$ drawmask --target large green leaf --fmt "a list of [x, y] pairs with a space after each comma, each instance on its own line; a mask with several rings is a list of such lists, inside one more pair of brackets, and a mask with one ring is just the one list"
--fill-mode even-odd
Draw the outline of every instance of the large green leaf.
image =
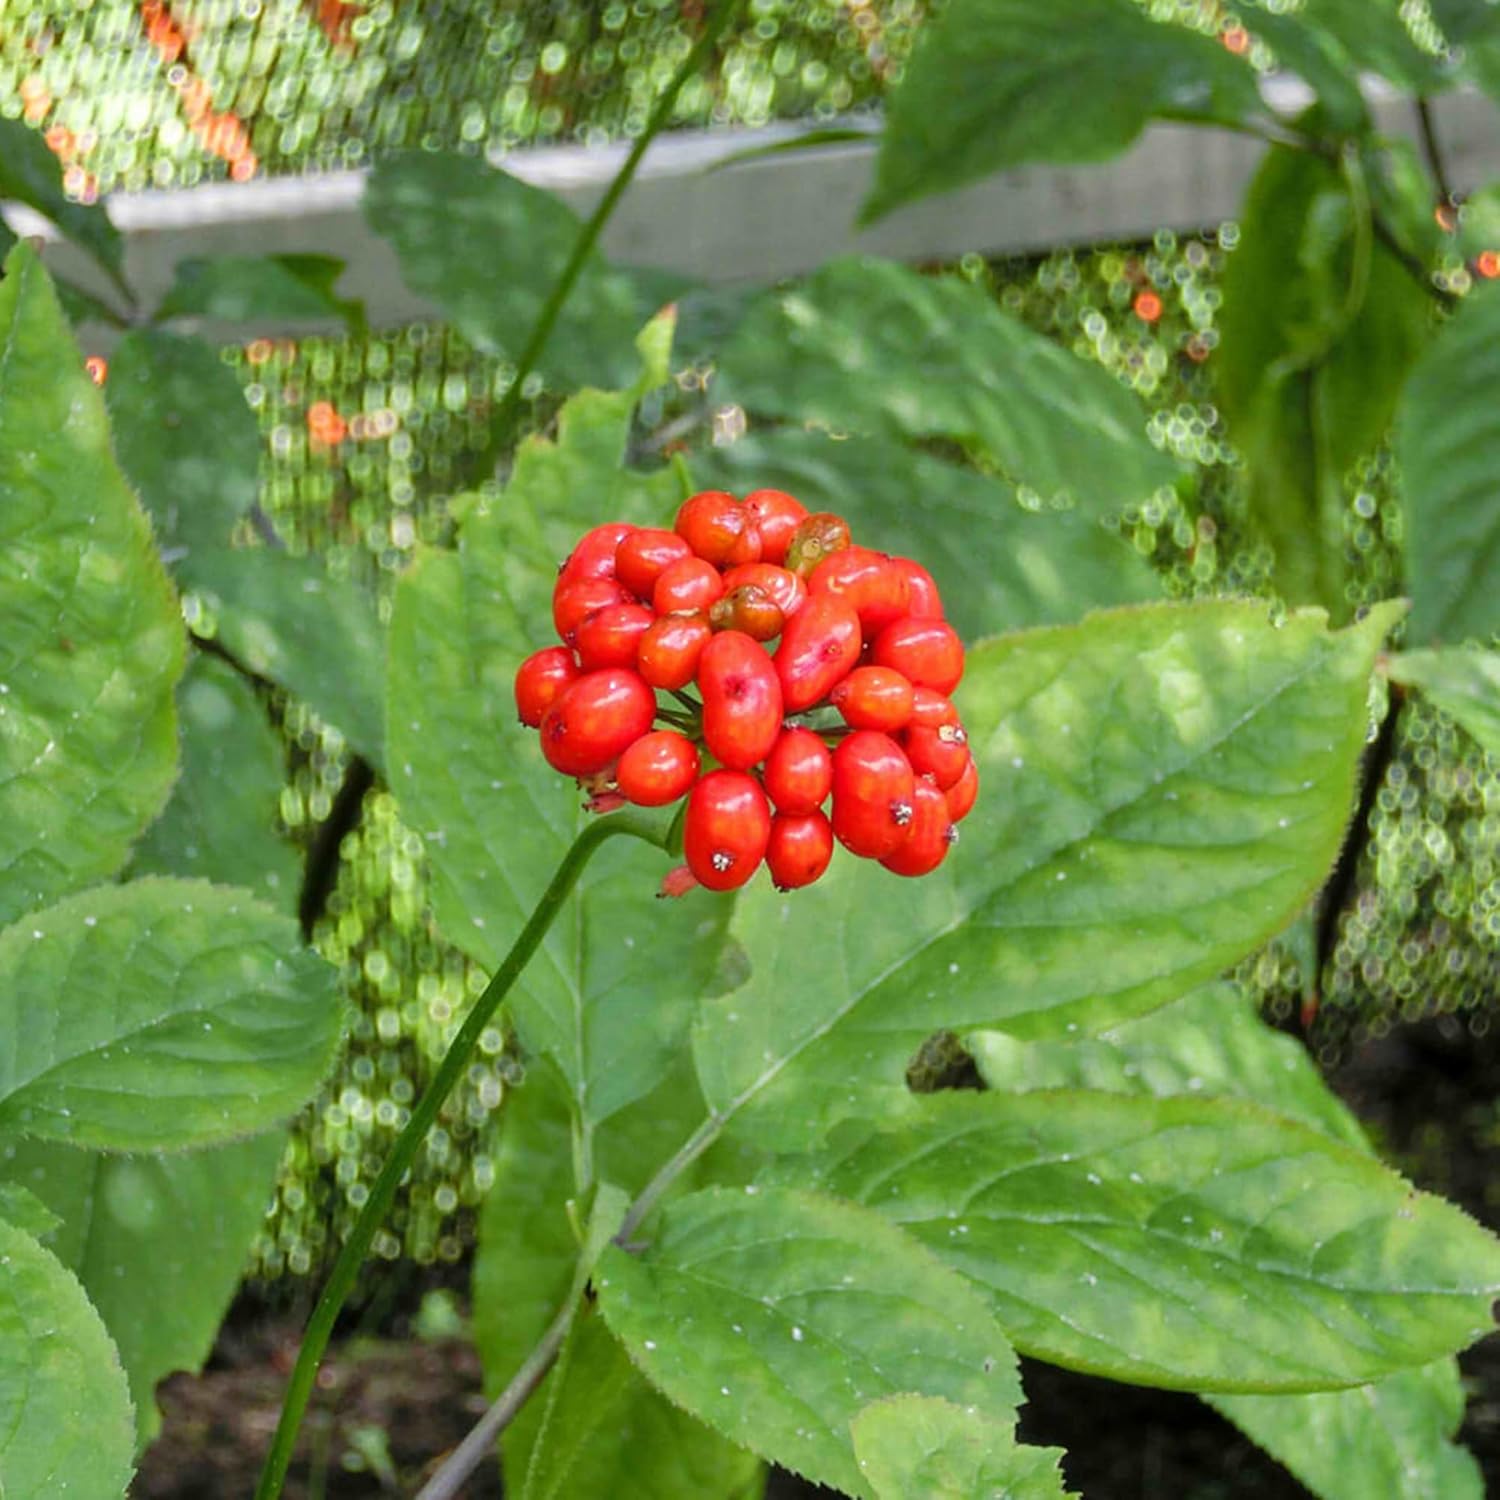
[[173, 691], [186, 647], [178, 606], [152, 544], [150, 528], [113, 459], [101, 395], [90, 381], [46, 275], [32, 251], [20, 245], [10, 255], [0, 287], [0, 923], [121, 868], [131, 844], [162, 806], [177, 770]]
[[1021, 1350], [1059, 1364], [1130, 1382], [1199, 1390], [1254, 1392], [1314, 1390], [1363, 1383], [1459, 1349], [1491, 1330], [1500, 1274], [1500, 1243], [1452, 1205], [1419, 1192], [1368, 1156], [1288, 1119], [1233, 1099], [1164, 1098], [1064, 1090], [1010, 1095], [966, 1092], [922, 1096], [906, 1125], [889, 1130], [852, 1123], [813, 1158], [794, 1158], [766, 1175], [868, 1203], [989, 1292], [999, 1320]]
[[933, 1030], [999, 1027], [1022, 1039], [1069, 1035], [1141, 1014], [1212, 978], [1290, 922], [1324, 877], [1341, 843], [1365, 736], [1367, 684], [1378, 645], [1400, 609], [1383, 605], [1359, 626], [1331, 635], [1316, 610], [1272, 626], [1261, 603], [1220, 602], [1100, 612], [1077, 626], [1018, 633], [974, 648], [958, 699], [981, 770], [981, 796], [955, 851], [935, 875], [909, 882], [846, 856], [815, 886], [786, 898], [758, 888], [741, 893], [734, 924], [753, 971], [744, 988], [702, 1007], [694, 1047], [708, 1103], [771, 1147], [800, 1148], [847, 1114], [897, 1114], [912, 1103], [903, 1082], [907, 1061]]
[[1348, 586], [1353, 561], [1344, 537], [1344, 477], [1387, 433], [1404, 380], [1428, 337], [1428, 298], [1392, 253], [1370, 237], [1367, 205], [1352, 193], [1347, 179], [1315, 154], [1273, 148], [1250, 186], [1242, 219], [1243, 240], [1226, 267], [1215, 366], [1218, 396], [1231, 437], [1244, 455], [1251, 516], [1275, 551], [1274, 581], [1291, 604], [1321, 604], [1341, 621], [1349, 613]]
[[880, 550], [919, 554], [942, 588], [947, 617], [966, 639], [1019, 627], [1070, 622], [1091, 608], [1145, 601], [1160, 597], [1160, 579], [1137, 550], [1089, 517], [1072, 512], [1031, 513], [1018, 505], [1008, 484], [880, 438], [835, 441], [816, 433], [785, 429], [692, 456], [696, 482], [742, 493], [758, 487], [784, 488], [815, 510], [829, 510], [847, 517], [857, 540]]
[[304, 1103], [325, 1076], [338, 1042], [342, 1017], [331, 967], [302, 946], [294, 922], [265, 908], [249, 894], [200, 882], [153, 877], [81, 893], [0, 932], [0, 1126], [48, 1140], [119, 1150], [190, 1147], [242, 1136], [284, 1119]]
[[1452, 76], [1435, 57], [1419, 48], [1402, 17], [1399, 0], [1307, 0], [1290, 11], [1280, 0], [1251, 0], [1239, 13], [1245, 24], [1268, 40], [1285, 64], [1301, 72], [1322, 94], [1322, 72], [1311, 72], [1302, 64], [1316, 48], [1330, 68], [1338, 66], [1355, 88], [1360, 74], [1375, 74], [1411, 94], [1431, 94], [1443, 90]]
[[191, 556], [227, 545], [234, 524], [256, 501], [261, 445], [257, 424], [233, 373], [206, 343], [156, 330], [138, 330], [122, 339], [112, 354], [110, 375], [105, 391], [119, 461], [152, 516], [158, 544], [172, 557]]
[[925, 27], [889, 105], [874, 187], [861, 212], [866, 223], [913, 199], [961, 186], [1000, 170], [1035, 163], [1099, 162], [1124, 151], [1153, 117], [1236, 123], [1264, 115], [1253, 71], [1209, 37], [1148, 19], [1141, 7], [1121, 0], [953, 0]]
[[875, 434], [951, 438], [976, 447], [997, 462], [1011, 480], [1049, 498], [1066, 495], [1092, 513], [1142, 498], [1179, 477], [1179, 466], [1147, 439], [1145, 409], [1114, 377], [1006, 314], [985, 291], [955, 277], [927, 277], [891, 261], [854, 257], [830, 262], [802, 284], [771, 294], [751, 309], [722, 355], [713, 395], [755, 412]]
[[1483, 1500], [1485, 1483], [1473, 1456], [1451, 1440], [1462, 1420], [1465, 1398], [1456, 1363], [1450, 1359], [1348, 1390], [1288, 1397], [1216, 1394], [1205, 1399], [1291, 1470], [1321, 1500], [1367, 1500], [1373, 1496], [1399, 1496], [1403, 1500]]
[[129, 1391], [118, 1355], [100, 1319], [74, 1276], [30, 1235], [0, 1221], [0, 1492], [9, 1500], [54, 1500], [63, 1494], [74, 1500], [120, 1500], [133, 1471], [134, 1427]]
[[158, 1381], [176, 1370], [199, 1371], [210, 1351], [243, 1272], [250, 1243], [264, 1216], [282, 1146], [282, 1136], [274, 1133], [206, 1150], [168, 1155], [109, 1155], [29, 1140], [7, 1142], [3, 1172], [33, 1191], [63, 1222], [47, 1239], [49, 1248], [79, 1279], [118, 1348], [135, 1403], [139, 1445], [144, 1447], [161, 1427], [153, 1392]]
[[1469, 296], [1411, 373], [1397, 416], [1396, 453], [1402, 472], [1408, 583], [1413, 602], [1410, 644], [1458, 643], [1472, 636], [1488, 642], [1500, 629], [1500, 607], [1493, 581], [1500, 569], [1500, 494], [1493, 480], [1500, 462], [1500, 407], [1490, 398], [1500, 374], [1500, 290], [1487, 287]]
[[1392, 680], [1417, 689], [1462, 726], [1489, 753], [1500, 758], [1500, 652], [1449, 648], [1401, 653], [1390, 657], [1386, 669]]
[[[468, 155], [416, 153], [389, 158], [376, 167], [365, 190], [364, 211], [372, 227], [394, 245], [406, 284], [435, 302], [478, 348], [514, 359], [521, 353], [579, 234], [579, 220], [560, 200]], [[644, 314], [630, 279], [609, 269], [598, 252], [591, 252], [536, 366], [547, 378], [566, 386], [626, 382], [634, 375], [631, 338]]]
[[339, 298], [334, 290], [345, 264], [334, 256], [293, 254], [229, 256], [184, 259], [176, 265], [174, 282], [154, 314], [158, 320], [193, 317], [243, 323], [298, 322], [341, 320], [358, 329], [362, 314], [358, 303]]
[[919, 1245], [866, 1209], [789, 1188], [704, 1189], [668, 1207], [653, 1246], [640, 1256], [612, 1246], [599, 1261], [595, 1282], [605, 1319], [647, 1377], [673, 1400], [732, 1439], [820, 1483], [867, 1496], [854, 1459], [848, 1423], [869, 1401], [908, 1391], [947, 1397], [1009, 1428], [1021, 1394], [1013, 1352], [981, 1298]]
[[226, 664], [200, 655], [190, 665], [177, 690], [182, 738], [182, 774], [163, 813], [138, 845], [129, 868], [130, 874], [179, 874], [249, 888], [272, 906], [289, 911], [296, 908], [300, 873], [294, 849], [277, 831], [278, 804], [285, 779], [285, 750], [253, 688]]
[[1063, 1451], [1018, 1445], [1009, 1431], [941, 1398], [908, 1394], [889, 1397], [865, 1407], [850, 1423], [858, 1467], [878, 1500], [1000, 1500], [1064, 1500], [1063, 1480], [1057, 1466]]

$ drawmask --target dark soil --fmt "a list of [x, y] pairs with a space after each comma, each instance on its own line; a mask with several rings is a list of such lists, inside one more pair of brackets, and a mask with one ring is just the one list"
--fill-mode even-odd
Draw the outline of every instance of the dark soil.
[[[424, 1342], [405, 1336], [423, 1286], [415, 1281], [400, 1294], [400, 1305], [380, 1317], [382, 1338], [347, 1337], [332, 1350], [285, 1495], [291, 1500], [362, 1500], [411, 1494], [484, 1410], [478, 1360], [463, 1341]], [[1226, 1422], [1191, 1396], [1127, 1387], [1023, 1361], [1028, 1402], [1019, 1425], [1023, 1440], [1066, 1448], [1065, 1472], [1071, 1487], [1093, 1500], [1287, 1500], [1309, 1493]], [[1451, 1197], [1493, 1228], [1500, 1224], [1500, 1043], [1445, 1018], [1402, 1028], [1364, 1045], [1332, 1071], [1331, 1082], [1366, 1121], [1386, 1154], [1420, 1185]], [[131, 1489], [135, 1500], [249, 1500], [269, 1441], [306, 1308], [274, 1310], [248, 1293], [228, 1321], [210, 1365], [201, 1377], [175, 1376], [160, 1388], [166, 1423]], [[1489, 1491], [1500, 1495], [1500, 1337], [1494, 1337], [1461, 1359], [1471, 1396], [1462, 1436], [1483, 1465]], [[767, 1489], [768, 1500], [799, 1500], [832, 1493], [778, 1472]], [[495, 1465], [470, 1481], [464, 1500], [496, 1500], [502, 1493]]]

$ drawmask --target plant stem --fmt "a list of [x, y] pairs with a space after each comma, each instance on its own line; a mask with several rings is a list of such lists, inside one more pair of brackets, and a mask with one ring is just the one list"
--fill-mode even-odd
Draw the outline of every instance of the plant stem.
[[591, 216], [582, 227], [564, 269], [553, 286], [516, 365], [514, 376], [491, 420], [488, 442], [474, 460], [471, 471], [482, 478], [490, 476], [509, 441], [522, 397], [523, 384], [538, 362], [570, 293], [603, 230], [631, 181], [651, 141], [666, 125], [681, 89], [699, 71], [733, 16], [742, 8], [745, 0], [725, 0], [707, 19], [703, 32], [668, 83], [626, 159]]
[[482, 1033], [502, 1000], [528, 963], [566, 901], [590, 857], [610, 836], [629, 835], [662, 847], [665, 835], [659, 826], [627, 814], [617, 814], [587, 826], [569, 848], [522, 931], [465, 1020], [396, 1140], [337, 1260], [310, 1319], [283, 1402], [280, 1420], [256, 1492], [256, 1500], [277, 1500], [290, 1464], [293, 1446], [315, 1382], [316, 1373], [338, 1315], [353, 1286], [376, 1233], [446, 1097], [465, 1070]]
[[1418, 97], [1415, 104], [1423, 151], [1439, 192], [1441, 205], [1446, 208], [1454, 206], [1457, 200], [1447, 173], [1445, 160], [1438, 135], [1430, 101], [1425, 97]]

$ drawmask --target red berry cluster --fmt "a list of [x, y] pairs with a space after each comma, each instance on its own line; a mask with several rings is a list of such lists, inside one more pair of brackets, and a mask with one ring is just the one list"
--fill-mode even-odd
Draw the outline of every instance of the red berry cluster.
[[809, 885], [825, 872], [837, 842], [901, 875], [925, 875], [940, 865], [977, 796], [978, 776], [962, 725], [948, 697], [964, 672], [963, 644], [944, 618], [936, 584], [917, 563], [853, 545], [846, 521], [829, 513], [813, 513], [781, 490], [761, 489], [739, 500], [724, 491], [703, 491], [683, 503], [671, 531], [612, 522], [586, 533], [560, 570], [553, 598], [553, 621], [563, 644], [535, 652], [517, 670], [514, 693], [522, 722], [539, 730], [543, 755], [556, 770], [581, 780], [600, 810], [625, 802], [658, 807], [688, 796], [682, 832], [686, 868], [663, 888], [679, 892], [695, 881], [717, 891], [743, 886], [764, 860], [781, 890]]

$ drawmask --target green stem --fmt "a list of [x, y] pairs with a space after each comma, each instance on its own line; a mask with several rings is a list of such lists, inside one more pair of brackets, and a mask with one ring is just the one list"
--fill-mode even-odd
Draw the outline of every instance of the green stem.
[[298, 1431], [314, 1386], [317, 1371], [340, 1311], [354, 1285], [374, 1237], [446, 1097], [466, 1069], [479, 1040], [497, 1008], [528, 963], [561, 910], [592, 854], [610, 837], [626, 834], [662, 847], [665, 835], [659, 825], [625, 814], [617, 814], [585, 827], [567, 851], [526, 925], [465, 1020], [401, 1131], [337, 1260], [310, 1319], [284, 1399], [279, 1423], [256, 1492], [256, 1500], [274, 1500], [281, 1494]]
[[631, 181], [651, 141], [666, 125], [681, 89], [700, 69], [734, 15], [742, 8], [745, 0], [726, 0], [710, 16], [699, 39], [669, 81], [622, 166], [589, 219], [583, 225], [565, 267], [553, 287], [517, 363], [513, 379], [491, 420], [489, 440], [474, 461], [473, 470], [479, 477], [489, 477], [509, 442], [521, 400], [523, 384], [542, 354], [564, 306], [602, 232]]

